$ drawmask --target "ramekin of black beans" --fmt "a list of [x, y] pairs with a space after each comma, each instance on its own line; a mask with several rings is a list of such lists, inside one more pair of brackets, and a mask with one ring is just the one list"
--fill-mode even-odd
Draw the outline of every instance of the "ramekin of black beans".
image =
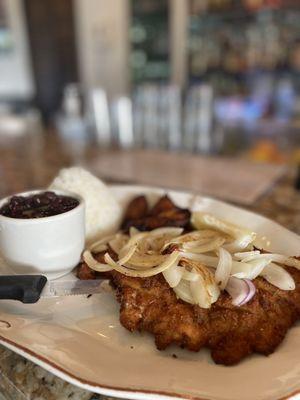
[[8, 197], [0, 201], [0, 253], [12, 270], [18, 274], [41, 274], [46, 275], [48, 279], [55, 279], [68, 273], [79, 263], [85, 244], [85, 203], [82, 197], [74, 193], [63, 191], [35, 190]]
[[0, 215], [7, 217], [21, 219], [43, 218], [53, 216], [67, 212], [73, 209], [79, 205], [78, 199], [69, 196], [58, 194], [52, 191], [46, 191], [25, 195], [16, 195], [11, 197], [0, 209]]

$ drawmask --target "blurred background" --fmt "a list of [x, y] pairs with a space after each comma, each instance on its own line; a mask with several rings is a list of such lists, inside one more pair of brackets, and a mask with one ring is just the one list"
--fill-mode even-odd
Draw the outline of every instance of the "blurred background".
[[27, 157], [18, 172], [21, 176], [27, 168], [31, 168], [30, 186], [40, 183], [41, 163], [55, 163], [62, 153], [68, 153], [69, 163], [79, 163], [106, 149], [155, 149], [209, 156], [241, 157], [256, 161], [283, 164], [299, 164], [300, 157], [300, 0], [42, 0], [0, 0], [0, 157], [7, 181], [9, 167]]

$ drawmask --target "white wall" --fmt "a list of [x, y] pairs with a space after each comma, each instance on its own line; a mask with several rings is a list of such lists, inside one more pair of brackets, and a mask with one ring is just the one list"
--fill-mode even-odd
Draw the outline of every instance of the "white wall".
[[75, 17], [79, 64], [80, 77], [85, 89], [101, 86], [107, 91], [110, 97], [116, 96], [127, 92], [129, 85], [128, 60], [129, 48], [128, 34], [129, 20], [129, 13], [128, 0], [74, 0]]
[[13, 35], [13, 47], [12, 51], [6, 54], [0, 54], [0, 98], [10, 98], [29, 99], [34, 93], [34, 87], [31, 68], [27, 34], [25, 27], [25, 17], [22, 5], [21, 0], [5, 0], [8, 19]]

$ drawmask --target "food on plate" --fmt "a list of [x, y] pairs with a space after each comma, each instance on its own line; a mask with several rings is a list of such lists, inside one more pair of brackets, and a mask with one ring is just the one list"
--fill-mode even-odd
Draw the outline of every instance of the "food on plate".
[[43, 192], [40, 192], [25, 196], [21, 195], [16, 195], [11, 197], [0, 209], [0, 214], [7, 217], [24, 219], [35, 218], [40, 218], [52, 216], [64, 213], [73, 209], [79, 205], [79, 200], [69, 196], [54, 193], [51, 191], [47, 191]]
[[163, 196], [150, 211], [149, 211], [145, 196], [139, 196], [132, 200], [127, 209], [123, 221], [122, 228], [126, 231], [132, 226], [141, 231], [146, 231], [162, 227], [188, 227], [190, 220], [190, 211], [186, 209], [182, 209], [174, 205], [168, 196]]
[[107, 186], [100, 180], [84, 169], [77, 167], [73, 167], [61, 170], [50, 186], [49, 190], [63, 190], [72, 192], [80, 195], [85, 200], [86, 214], [86, 235], [87, 241], [93, 240], [99, 235], [113, 231], [117, 229], [119, 225], [121, 216], [121, 208]]
[[255, 352], [267, 355], [273, 352], [283, 339], [287, 331], [300, 316], [300, 260], [294, 257], [264, 252], [256, 247], [256, 234], [249, 230], [219, 219], [215, 215], [199, 212], [193, 212], [176, 206], [168, 196], [162, 196], [151, 210], [144, 196], [139, 196], [131, 201], [125, 213], [121, 231], [93, 242], [84, 252], [82, 261], [77, 272], [79, 279], [95, 279], [98, 275], [108, 277], [115, 288], [120, 307], [120, 320], [123, 326], [131, 331], [146, 331], [154, 334], [157, 348], [161, 350], [172, 344], [197, 352], [203, 347], [209, 347], [215, 362], [227, 365], [235, 364], [251, 353]]
[[46, 275], [48, 279], [56, 279], [70, 272], [80, 261], [82, 252], [85, 246], [85, 206], [81, 196], [67, 191], [49, 191], [35, 190], [14, 195], [1, 200], [0, 222], [1, 226], [0, 233], [0, 251], [2, 257], [16, 274], [26, 274], [39, 273]]

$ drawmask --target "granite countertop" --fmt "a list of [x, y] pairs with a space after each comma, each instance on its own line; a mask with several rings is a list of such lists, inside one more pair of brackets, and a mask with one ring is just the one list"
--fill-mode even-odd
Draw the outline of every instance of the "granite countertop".
[[[107, 400], [106, 396], [95, 395], [65, 382], [20, 356], [0, 346], [0, 400], [94, 400], [98, 399]], [[26, 188], [43, 186], [50, 181], [61, 167], [72, 164], [74, 161], [51, 141], [46, 143], [42, 141], [34, 144], [33, 148], [26, 154], [19, 149], [19, 153], [9, 148], [0, 148], [0, 166], [3, 178], [0, 182], [0, 190], [1, 198], [4, 194], [20, 191]], [[295, 172], [291, 168], [286, 176], [276, 184], [272, 190], [249, 208], [277, 221], [284, 226], [300, 234], [300, 193], [295, 191], [292, 184], [295, 177]]]
[[91, 393], [78, 388], [56, 377], [50, 373], [22, 357], [0, 346], [0, 391], [5, 400], [74, 400], [94, 400], [98, 399], [107, 400], [107, 397], [95, 396]]

